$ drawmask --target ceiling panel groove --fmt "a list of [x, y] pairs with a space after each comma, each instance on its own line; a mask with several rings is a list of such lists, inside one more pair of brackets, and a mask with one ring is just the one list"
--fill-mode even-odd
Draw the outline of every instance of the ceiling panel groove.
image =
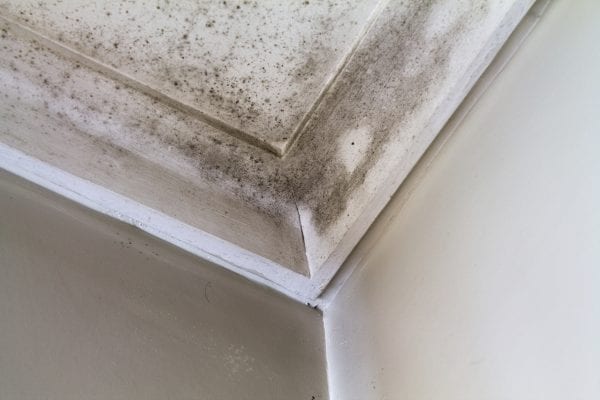
[[319, 106], [326, 95], [347, 65], [373, 26], [385, 6], [390, 0], [379, 0], [376, 6], [369, 17], [366, 25], [362, 32], [360, 32], [350, 49], [343, 58], [341, 62], [336, 68], [335, 72], [327, 81], [324, 85], [318, 96], [293, 132], [289, 141], [280, 155], [282, 158], [286, 155], [298, 140], [301, 135], [304, 128], [310, 119], [312, 115]]
[[212, 116], [145, 83], [122, 72], [117, 69], [68, 46], [66, 46], [57, 41], [6, 16], [0, 15], [0, 19], [10, 26], [14, 32], [22, 35], [30, 39], [36, 40], [41, 44], [62, 55], [70, 58], [81, 64], [123, 84], [131, 87], [180, 111], [187, 113], [216, 128], [236, 138], [244, 141], [260, 149], [268, 151], [280, 157], [282, 156], [280, 149], [274, 147], [267, 142], [259, 139]]

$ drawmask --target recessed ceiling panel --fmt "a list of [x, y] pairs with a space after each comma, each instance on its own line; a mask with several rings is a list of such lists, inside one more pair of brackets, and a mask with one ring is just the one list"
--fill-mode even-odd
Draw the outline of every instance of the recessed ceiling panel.
[[136, 81], [139, 85], [166, 97], [229, 132], [278, 154], [283, 153], [328, 84], [342, 65], [365, 30], [379, 0], [317, 1], [229, 1], [163, 0], [155, 1], [135, 0], [119, 2], [77, 1], [20, 0], [4, 3], [1, 7], [4, 14], [93, 59]]
[[480, 1], [463, 0], [318, 2], [314, 1], [182, 1], [0, 0], [0, 166], [141, 228], [201, 256], [300, 299], [312, 302], [324, 289], [352, 249], [484, 70], [531, 4], [532, 0]]

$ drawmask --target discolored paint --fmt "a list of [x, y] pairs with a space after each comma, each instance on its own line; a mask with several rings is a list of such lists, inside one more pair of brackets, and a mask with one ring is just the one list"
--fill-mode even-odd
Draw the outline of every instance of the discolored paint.
[[[369, 204], [382, 192], [391, 193], [413, 165], [529, 6], [530, 0], [495, 2], [452, 0], [456, 7], [449, 9], [446, 1], [405, 2], [392, 0], [383, 6], [367, 32], [312, 111], [301, 132], [292, 141], [293, 129], [288, 131], [289, 148], [283, 157], [256, 147], [169, 101], [163, 92], [153, 93], [109, 74], [103, 73], [83, 59], [26, 27], [41, 24], [41, 31], [56, 30], [40, 20], [49, 10], [28, 9], [34, 16], [20, 16], [20, 22], [2, 19], [2, 89], [3, 137], [11, 137], [11, 144], [22, 147], [56, 162], [61, 160], [35, 146], [35, 136], [68, 128], [144, 158], [188, 180], [191, 186], [176, 193], [165, 193], [160, 196], [179, 198], [191, 214], [195, 208], [214, 209], [216, 213], [238, 213], [230, 220], [240, 245], [257, 240], [256, 227], [241, 221], [250, 210], [268, 220], [273, 234], [263, 254], [308, 277], [319, 276], [319, 269], [329, 259], [351, 229], [356, 241], [368, 225], [355, 226], [363, 214], [370, 215]], [[308, 45], [293, 70], [315, 75], [322, 66], [323, 52], [317, 57]], [[98, 57], [125, 51], [122, 40], [100, 48]], [[335, 267], [321, 281], [310, 284], [314, 293], [318, 293], [330, 278]], [[154, 186], [153, 177], [141, 177], [137, 184], [144, 200], [144, 184]], [[206, 204], [215, 195], [232, 199], [231, 204], [221, 206], [221, 200]], [[0, 10], [17, 9], [22, 2], [5, 2]], [[170, 85], [170, 94], [186, 89], [177, 77], [177, 85]], [[180, 31], [176, 39], [185, 41], [198, 33], [192, 29], [185, 39]], [[61, 39], [65, 44], [76, 37], [74, 31], [64, 29], [71, 39]], [[295, 85], [310, 88], [306, 80], [299, 78]], [[336, 38], [329, 38], [328, 46], [337, 46]], [[270, 45], [276, 49], [278, 41], [272, 38]], [[360, 142], [352, 137], [362, 131]], [[118, 167], [113, 176], [119, 182]], [[221, 12], [225, 5], [213, 6]], [[199, 191], [194, 198], [187, 192]], [[276, 254], [288, 251], [285, 257]], [[110, 21], [112, 14], [102, 20]], [[158, 45], [153, 51], [161, 53]]]
[[238, 1], [151, 1], [139, 0], [122, 2], [18, 0], [2, 2], [0, 6], [2, 13], [111, 68], [113, 74], [131, 78], [159, 92], [229, 132], [276, 153], [282, 153], [298, 127], [366, 27], [378, 0], [356, 1]]
[[[411, 10], [392, 8], [401, 14], [408, 13], [404, 28], [395, 27], [388, 21], [393, 15], [386, 16], [376, 42], [362, 48], [354, 57], [357, 62], [352, 63], [331, 89], [285, 163], [265, 153], [258, 152], [222, 134], [206, 137], [205, 130], [196, 120], [175, 109], [164, 107], [159, 101], [138, 96], [141, 103], [133, 104], [135, 91], [100, 75], [96, 76], [92, 88], [87, 81], [93, 72], [82, 68], [80, 64], [48, 70], [48, 66], [59, 65], [60, 54], [45, 50], [35, 39], [31, 40], [27, 50], [6, 48], [7, 60], [36, 60], [27, 64], [27, 72], [35, 84], [47, 88], [54, 98], [61, 98], [60, 102], [45, 102], [44, 107], [60, 109], [54, 110], [58, 118], [75, 124], [83, 131], [94, 131], [111, 138], [131, 129], [136, 131], [136, 142], [149, 142], [146, 136], [155, 137], [164, 145], [174, 147], [198, 164], [207, 178], [222, 182], [230, 180], [235, 193], [260, 204], [265, 193], [288, 202], [305, 203], [314, 211], [313, 223], [322, 233], [345, 207], [347, 193], [362, 182], [369, 163], [377, 159], [378, 151], [392, 132], [390, 125], [409, 116], [427, 95], [427, 86], [434, 84], [436, 76], [444, 71], [446, 58], [442, 57], [432, 58], [427, 68], [423, 68], [421, 80], [418, 76], [407, 80], [399, 80], [395, 86], [390, 85], [386, 75], [374, 79], [365, 68], [377, 67], [368, 59], [374, 48], [381, 52], [383, 45], [385, 58], [380, 58], [379, 63], [386, 65], [396, 65], [420, 52], [423, 39], [419, 37], [430, 9], [421, 5], [413, 5]], [[372, 133], [371, 143], [363, 152], [367, 154], [353, 171], [346, 171], [345, 163], [333, 149], [336, 141], [346, 130], [355, 128], [355, 120], [373, 119], [373, 113], [377, 113], [378, 126]], [[381, 116], [380, 110], [367, 107], [357, 107], [353, 100], [353, 92], [403, 100], [390, 113]], [[399, 39], [406, 36], [413, 37], [414, 43], [410, 49], [404, 49], [395, 45]], [[348, 107], [340, 113], [329, 114], [330, 107]], [[386, 93], [379, 92], [377, 86], [387, 85]], [[125, 148], [131, 138], [121, 138]], [[86, 92], [97, 93], [94, 97], [86, 96]], [[265, 203], [265, 209], [271, 209], [273, 204]], [[327, 111], [322, 118], [318, 112], [322, 110]], [[322, 137], [325, 128], [329, 136]], [[110, 100], [102, 94], [110, 93]]]
[[[313, 212], [314, 223], [321, 234], [345, 211], [352, 192], [364, 182], [366, 175], [380, 158], [392, 135], [401, 136], [406, 133], [399, 130], [397, 125], [417, 117], [424, 107], [429, 106], [447, 73], [453, 49], [462, 43], [458, 39], [461, 33], [474, 28], [485, 16], [484, 7], [477, 7], [453, 21], [448, 32], [431, 42], [425, 34], [435, 2], [411, 2], [408, 6], [389, 5], [375, 26], [377, 34], [368, 38], [336, 83], [327, 94], [322, 104], [300, 139], [294, 154], [299, 161], [288, 163], [288, 174], [295, 177], [294, 196], [300, 201], [306, 203]], [[353, 169], [348, 172], [344, 159], [335, 151], [319, 151], [320, 148], [332, 149], [341, 146], [352, 146], [352, 139], [339, 144], [335, 141], [349, 131], [360, 128], [363, 121], [370, 121], [374, 125], [370, 131], [371, 139]], [[413, 73], [410, 77], [400, 76], [392, 71], [402, 70], [408, 62], [418, 68], [418, 73]], [[390, 105], [388, 109], [381, 109], [382, 104]], [[323, 137], [323, 132], [328, 132], [327, 137]]]

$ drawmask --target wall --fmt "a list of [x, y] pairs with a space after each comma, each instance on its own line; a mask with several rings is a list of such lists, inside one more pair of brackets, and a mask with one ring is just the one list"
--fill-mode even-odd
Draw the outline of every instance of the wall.
[[600, 166], [600, 23], [600, 3], [593, 0], [572, 2], [554, 1], [531, 36], [451, 137], [405, 202], [392, 202], [392, 219], [378, 224], [369, 235], [382, 235], [325, 311], [325, 322], [331, 395], [332, 399], [487, 399], [596, 399], [600, 394]]
[[220, 399], [326, 399], [327, 392], [321, 315], [317, 311], [253, 284], [230, 272], [182, 253], [128, 225], [108, 220], [4, 173], [0, 175], [0, 399]]

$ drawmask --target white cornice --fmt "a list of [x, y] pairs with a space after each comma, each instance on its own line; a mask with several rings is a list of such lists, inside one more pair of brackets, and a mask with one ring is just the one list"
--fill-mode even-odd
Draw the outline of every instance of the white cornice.
[[[228, 2], [229, 12], [209, 2], [197, 9], [185, 2], [148, 11], [135, 1], [131, 9], [102, 10], [94, 2], [76, 1], [60, 7], [51, 2], [8, 1], [0, 5], [2, 35], [0, 60], [1, 166], [97, 210], [126, 221], [205, 258], [306, 302], [318, 297], [363, 234], [471, 88], [531, 5], [531, 0], [476, 2], [448, 0], [440, 2], [365, 2], [342, 5], [328, 11], [321, 2], [312, 9], [288, 5], [257, 5], [232, 22], [228, 18], [248, 2]], [[257, 115], [247, 106], [229, 107], [198, 94], [207, 82], [220, 88], [214, 95], [225, 98], [225, 83], [250, 91], [250, 104], [261, 98], [288, 99], [288, 109], [266, 102]], [[227, 69], [227, 78], [217, 82], [215, 75], [202, 84], [185, 59], [198, 57], [210, 50], [221, 53], [228, 46], [229, 59], [210, 61], [216, 70]], [[241, 61], [249, 65], [249, 72], [272, 59], [263, 52], [268, 37], [275, 53], [271, 58], [288, 57], [290, 64], [264, 75], [262, 85], [244, 87]], [[261, 52], [253, 52], [219, 37], [246, 32], [245, 45], [262, 40]], [[144, 22], [143, 37], [122, 25], [132, 16]], [[197, 22], [187, 22], [185, 34], [170, 18], [185, 20], [192, 10]], [[204, 25], [221, 22], [227, 28], [217, 34]], [[261, 30], [239, 27], [242, 20], [250, 26], [270, 25]], [[134, 43], [145, 38], [154, 46], [134, 47]], [[300, 48], [296, 39], [306, 36], [312, 38]], [[305, 74], [291, 86], [289, 77], [300, 73]], [[251, 123], [242, 123], [249, 113], [255, 116]], [[190, 43], [190, 35], [203, 41]]]

